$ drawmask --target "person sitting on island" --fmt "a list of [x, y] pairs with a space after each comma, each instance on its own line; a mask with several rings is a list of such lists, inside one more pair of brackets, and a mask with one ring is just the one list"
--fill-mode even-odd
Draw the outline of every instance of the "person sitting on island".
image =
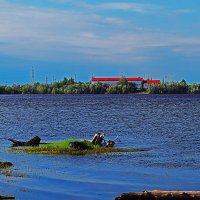
[[105, 135], [102, 133], [96, 133], [93, 138], [92, 141], [93, 144], [102, 146], [102, 143], [104, 140]]

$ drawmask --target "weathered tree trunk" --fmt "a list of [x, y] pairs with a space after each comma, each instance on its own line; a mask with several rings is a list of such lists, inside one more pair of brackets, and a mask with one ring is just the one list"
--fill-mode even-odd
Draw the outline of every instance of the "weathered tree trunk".
[[40, 137], [36, 136], [30, 140], [25, 142], [23, 141], [19, 141], [12, 139], [7, 139], [12, 142], [14, 147], [21, 146], [39, 146], [41, 139]]
[[115, 200], [170, 200], [180, 200], [185, 199], [190, 200], [200, 200], [200, 191], [167, 191], [153, 190], [153, 191], [135, 192], [125, 193], [116, 198]]

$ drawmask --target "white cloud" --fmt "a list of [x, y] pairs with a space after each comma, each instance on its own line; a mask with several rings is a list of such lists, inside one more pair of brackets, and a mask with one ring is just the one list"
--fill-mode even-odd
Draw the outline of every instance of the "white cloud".
[[112, 10], [125, 11], [129, 11], [138, 13], [143, 14], [150, 14], [169, 15], [189, 14], [196, 12], [195, 11], [194, 9], [184, 9], [180, 7], [179, 9], [173, 10], [164, 6], [147, 3], [134, 3], [130, 1], [131, 2], [114, 2], [110, 3], [109, 1], [105, 3], [92, 4], [92, 3], [89, 4], [82, 0], [75, 0], [77, 1], [69, 0], [50, 0], [50, 1], [58, 3], [66, 4], [70, 4], [76, 7], [84, 8], [86, 9], [98, 11], [101, 10]]
[[[151, 54], [147, 55], [143, 55], [143, 50], [150, 49], [157, 49], [165, 47], [169, 47], [175, 54], [179, 53], [185, 55], [186, 48], [189, 44], [191, 53], [187, 55], [193, 56], [192, 52], [200, 43], [199, 38], [184, 38], [165, 33], [158, 31], [149, 31], [142, 28], [140, 30], [137, 26], [122, 19], [113, 17], [101, 16], [97, 14], [71, 11], [63, 11], [51, 9], [46, 9], [10, 4], [5, 2], [0, 2], [0, 53], [7, 55], [46, 60], [58, 60], [63, 61], [71, 59], [88, 59], [99, 60], [107, 62], [115, 62], [120, 61], [131, 62], [134, 60], [143, 60], [149, 58]], [[128, 5], [123, 4], [125, 9], [129, 9]], [[110, 8], [114, 5], [110, 4]]]
[[51, 1], [59, 3], [71, 4], [77, 7], [84, 7], [88, 9], [95, 10], [113, 10], [130, 11], [140, 13], [149, 13], [154, 12], [160, 10], [164, 9], [163, 8], [162, 6], [159, 6], [147, 3], [141, 3], [123, 2], [115, 2], [111, 3], [107, 2], [108, 3], [90, 4], [80, 0], [73, 1], [69, 0], [51, 0]]
[[98, 8], [105, 9], [118, 10], [131, 11], [141, 13], [149, 13], [153, 11], [156, 11], [162, 9], [162, 7], [160, 6], [153, 5], [149, 4], [133, 3], [103, 3], [105, 4], [101, 4], [97, 6]]
[[195, 12], [195, 10], [191, 9], [176, 9], [178, 10], [171, 11], [171, 14], [177, 15], [180, 14], [190, 14]]

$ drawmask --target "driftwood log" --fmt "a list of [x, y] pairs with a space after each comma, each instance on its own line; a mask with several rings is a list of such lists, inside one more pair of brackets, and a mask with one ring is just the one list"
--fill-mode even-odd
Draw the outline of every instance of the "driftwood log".
[[25, 141], [19, 141], [12, 139], [7, 139], [13, 143], [12, 145], [13, 147], [22, 146], [39, 146], [41, 139], [40, 137], [36, 136], [35, 137], [28, 141], [23, 142]]
[[135, 192], [125, 193], [116, 198], [115, 200], [185, 200], [183, 199], [192, 200], [200, 200], [200, 191], [167, 191], [153, 190], [153, 191]]

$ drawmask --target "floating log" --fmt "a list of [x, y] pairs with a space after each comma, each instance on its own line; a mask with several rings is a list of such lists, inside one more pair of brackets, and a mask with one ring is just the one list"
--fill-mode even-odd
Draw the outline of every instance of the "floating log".
[[183, 199], [192, 200], [200, 200], [200, 191], [166, 191], [154, 190], [152, 191], [136, 192], [124, 193], [118, 197], [115, 198], [115, 200], [170, 200], [185, 200]]
[[1, 200], [10, 199], [15, 199], [15, 197], [13, 196], [1, 196], [0, 194], [0, 198]]
[[12, 147], [13, 146], [14, 147], [21, 146], [39, 146], [41, 139], [40, 137], [36, 136], [35, 137], [28, 141], [23, 142], [25, 141], [19, 141], [12, 139], [7, 139], [13, 143]]

